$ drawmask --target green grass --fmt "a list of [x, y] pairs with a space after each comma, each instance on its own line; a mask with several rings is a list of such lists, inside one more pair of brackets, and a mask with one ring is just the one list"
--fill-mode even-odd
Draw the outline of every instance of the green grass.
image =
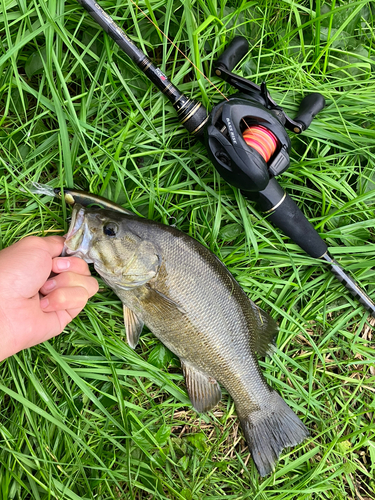
[[[46, 500], [111, 499], [261, 500], [288, 499], [374, 499], [375, 443], [374, 409], [375, 353], [372, 340], [374, 321], [320, 262], [306, 256], [214, 171], [203, 148], [179, 124], [172, 107], [73, 0], [1, 0], [0, 5], [0, 242], [3, 248], [27, 235], [65, 234], [69, 211], [57, 201], [20, 191], [30, 181], [78, 187], [107, 197], [144, 216], [176, 226], [212, 249], [220, 257], [252, 299], [280, 323], [276, 355], [261, 362], [266, 377], [309, 427], [312, 436], [305, 443], [284, 453], [275, 472], [261, 481], [249, 456], [231, 398], [225, 393], [222, 402], [210, 414], [198, 416], [189, 404], [178, 359], [168, 354], [153, 335], [145, 330], [135, 353], [125, 344], [120, 301], [104, 286], [60, 337], [19, 354], [0, 364], [0, 499]], [[367, 1], [322, 3], [305, 1], [251, 2], [146, 0], [138, 3], [197, 65], [208, 75], [215, 59], [236, 33], [248, 37], [252, 50], [236, 71], [259, 83], [265, 78], [272, 96], [294, 117], [303, 94], [320, 91], [328, 103], [305, 134], [292, 138], [291, 167], [279, 180], [329, 244], [332, 254], [375, 299], [375, 244], [374, 222], [375, 154], [374, 5]], [[221, 100], [220, 96], [129, 2], [118, 3], [110, 0], [100, 2], [185, 94], [203, 101], [210, 108]], [[234, 91], [214, 77], [214, 81], [226, 95]]]

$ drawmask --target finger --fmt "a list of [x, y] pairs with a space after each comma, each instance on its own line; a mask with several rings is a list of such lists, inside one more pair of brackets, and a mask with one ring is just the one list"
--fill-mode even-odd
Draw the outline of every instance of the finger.
[[38, 337], [31, 340], [28, 344], [23, 346], [22, 348], [30, 347], [50, 339], [60, 334], [64, 329], [72, 320], [75, 317], [82, 311], [83, 307], [79, 307], [81, 308], [76, 308], [67, 310], [63, 310], [53, 311], [46, 313], [44, 311], [40, 311], [42, 316], [43, 328]]
[[23, 297], [28, 298], [34, 296], [45, 282], [50, 274], [51, 268], [52, 258], [61, 253], [64, 242], [64, 238], [57, 236], [42, 238], [34, 236], [30, 236], [23, 239], [0, 252], [0, 276], [1, 280], [0, 292], [6, 293], [10, 297]]
[[76, 317], [82, 310], [82, 308], [73, 308], [75, 309], [70, 309], [66, 311], [69, 315], [71, 318], [72, 319]]
[[30, 255], [40, 256], [45, 252], [48, 254], [44, 257], [48, 259], [55, 257], [61, 254], [65, 239], [59, 236], [51, 236], [43, 238], [34, 236], [28, 236], [1, 251], [2, 262], [5, 262], [5, 267], [10, 267], [16, 261], [20, 267], [24, 262], [28, 264], [29, 263]]
[[80, 286], [86, 288], [89, 297], [93, 296], [97, 292], [99, 288], [98, 283], [96, 279], [90, 276], [84, 276], [70, 271], [68, 272], [62, 273], [52, 278], [47, 281], [39, 291], [44, 295], [50, 294], [53, 290], [61, 288], [75, 287]]
[[43, 238], [34, 236], [29, 236], [24, 238], [15, 244], [15, 247], [24, 251], [33, 250], [33, 251], [37, 249], [46, 251], [50, 256], [52, 258], [59, 256], [61, 254], [65, 240], [63, 237], [54, 235], [56, 236], [48, 236]]
[[63, 311], [78, 308], [83, 309], [89, 298], [86, 288], [80, 286], [75, 287], [58, 288], [40, 300], [40, 306], [43, 312]]
[[62, 273], [67, 271], [75, 273], [82, 275], [89, 276], [91, 275], [88, 265], [84, 260], [77, 257], [58, 257], [52, 260], [52, 271], [55, 273]]
[[45, 243], [50, 254], [53, 259], [61, 254], [64, 244], [65, 240], [66, 239], [61, 236], [53, 235], [55, 236], [48, 236], [43, 238], [44, 243]]
[[58, 333], [54, 333], [53, 336], [54, 336], [60, 332], [82, 311], [83, 307], [60, 311], [58, 311], [52, 312], [45, 316], [50, 316], [54, 315], [58, 321], [60, 326], [58, 332]]

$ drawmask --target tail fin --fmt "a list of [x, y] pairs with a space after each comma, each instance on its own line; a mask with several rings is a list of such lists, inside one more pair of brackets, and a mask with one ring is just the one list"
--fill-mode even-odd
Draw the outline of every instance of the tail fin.
[[292, 447], [302, 442], [309, 434], [308, 430], [299, 418], [276, 392], [272, 391], [270, 400], [266, 408], [251, 413], [246, 416], [240, 415], [241, 426], [243, 430], [254, 461], [260, 475], [263, 477], [273, 471], [277, 460], [283, 449], [287, 447]]

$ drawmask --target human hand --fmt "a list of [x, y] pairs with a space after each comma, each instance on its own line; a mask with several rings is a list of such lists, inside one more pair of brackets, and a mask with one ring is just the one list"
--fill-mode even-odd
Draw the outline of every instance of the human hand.
[[[0, 251], [0, 361], [22, 350], [47, 340], [61, 333], [67, 324], [83, 309], [88, 299], [98, 291], [98, 284], [95, 278], [91, 277], [88, 266], [83, 260], [76, 257], [59, 257], [63, 248], [64, 238], [57, 236], [51, 236], [43, 238], [30, 236]], [[58, 274], [49, 279], [51, 272]]]

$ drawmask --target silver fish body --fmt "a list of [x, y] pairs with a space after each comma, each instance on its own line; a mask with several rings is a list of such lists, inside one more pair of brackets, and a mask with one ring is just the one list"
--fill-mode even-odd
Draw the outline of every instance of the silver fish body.
[[65, 252], [69, 255], [76, 255], [93, 264], [96, 270], [121, 300], [124, 306], [124, 319], [128, 343], [135, 348], [144, 324], [181, 360], [189, 395], [195, 409], [200, 412], [207, 411], [216, 405], [221, 397], [220, 384], [225, 387], [234, 400], [237, 412], [255, 463], [262, 477], [272, 471], [283, 448], [299, 444], [308, 434], [307, 429], [277, 393], [268, 386], [260, 371], [257, 355], [265, 355], [278, 328], [272, 318], [256, 306], [247, 296], [227, 269], [214, 254], [195, 240], [174, 228], [134, 216], [106, 210], [90, 209], [75, 205], [70, 228], [66, 239]]

